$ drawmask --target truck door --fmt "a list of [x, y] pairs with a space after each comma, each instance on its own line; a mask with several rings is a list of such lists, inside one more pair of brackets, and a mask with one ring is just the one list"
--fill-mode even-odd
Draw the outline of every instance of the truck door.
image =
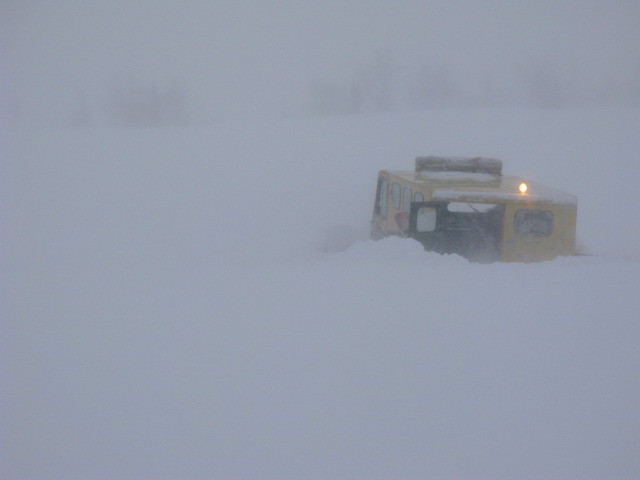
[[504, 214], [504, 205], [496, 204], [477, 204], [465, 202], [414, 202], [411, 209], [410, 220], [410, 235], [422, 243], [426, 249], [440, 253], [456, 253], [473, 261], [486, 262], [500, 260]]

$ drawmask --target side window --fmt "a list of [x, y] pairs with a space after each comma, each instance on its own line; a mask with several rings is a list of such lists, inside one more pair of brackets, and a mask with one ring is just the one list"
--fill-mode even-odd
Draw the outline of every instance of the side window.
[[435, 208], [429, 207], [422, 207], [417, 211], [416, 226], [416, 231], [420, 233], [429, 232], [433, 232], [436, 228], [436, 221], [437, 213]]
[[412, 192], [410, 187], [405, 186], [402, 191], [402, 210], [407, 213], [409, 213], [410, 209], [411, 200]]
[[397, 182], [392, 184], [391, 194], [392, 206], [396, 209], [400, 209], [400, 201], [401, 203], [400, 194], [400, 186]]
[[424, 198], [422, 194], [420, 192], [416, 192], [414, 195], [414, 202], [424, 202]]
[[548, 210], [539, 210], [521, 209], [516, 212], [514, 220], [515, 224], [515, 230], [518, 235], [538, 237], [544, 237], [548, 236], [552, 233], [554, 217], [552, 212]]
[[383, 178], [379, 178], [378, 183], [377, 198], [376, 209], [376, 213], [378, 213], [385, 218], [387, 214], [387, 196], [388, 184], [387, 180]]

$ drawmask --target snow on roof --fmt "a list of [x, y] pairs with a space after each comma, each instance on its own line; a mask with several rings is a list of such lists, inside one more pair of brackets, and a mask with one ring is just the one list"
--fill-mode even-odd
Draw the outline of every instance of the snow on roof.
[[432, 180], [445, 181], [462, 181], [485, 182], [495, 182], [497, 179], [497, 175], [493, 175], [488, 173], [478, 173], [454, 171], [426, 171], [424, 170], [417, 173], [421, 176]]
[[432, 200], [437, 201], [445, 201], [460, 200], [476, 202], [522, 202], [549, 203], [563, 205], [577, 206], [577, 199], [575, 196], [551, 189], [545, 189], [534, 194], [529, 194], [511, 193], [495, 191], [488, 191], [436, 190], [432, 196]]

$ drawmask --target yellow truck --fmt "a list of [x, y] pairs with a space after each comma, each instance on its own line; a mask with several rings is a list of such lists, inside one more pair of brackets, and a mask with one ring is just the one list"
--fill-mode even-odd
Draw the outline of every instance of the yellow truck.
[[414, 171], [379, 171], [372, 223], [371, 237], [377, 239], [391, 235], [411, 237], [422, 243], [427, 250], [445, 254], [458, 254], [476, 262], [532, 262], [549, 260], [559, 256], [574, 255], [577, 212], [577, 199], [573, 195], [517, 177], [502, 175], [502, 162], [496, 159], [479, 157], [473, 158], [429, 156], [416, 158]]

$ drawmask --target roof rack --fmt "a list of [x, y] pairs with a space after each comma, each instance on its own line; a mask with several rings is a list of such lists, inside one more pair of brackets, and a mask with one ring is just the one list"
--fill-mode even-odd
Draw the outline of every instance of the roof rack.
[[445, 171], [458, 172], [483, 173], [495, 175], [502, 175], [502, 161], [498, 159], [479, 157], [472, 158], [460, 157], [424, 156], [415, 158], [415, 169], [418, 173], [424, 171], [441, 172]]

